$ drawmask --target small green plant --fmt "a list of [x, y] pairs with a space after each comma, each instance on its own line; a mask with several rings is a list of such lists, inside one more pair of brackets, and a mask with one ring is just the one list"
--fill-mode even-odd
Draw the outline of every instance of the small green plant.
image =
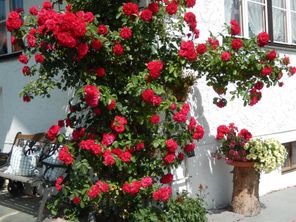
[[202, 222], [207, 221], [206, 215], [206, 211], [203, 200], [198, 196], [194, 198], [188, 197], [188, 192], [184, 191], [180, 194], [178, 194], [176, 198], [169, 201], [164, 211], [161, 211], [159, 207], [155, 206], [150, 206], [146, 208], [136, 211], [133, 215], [133, 220], [138, 222], [142, 221], [149, 222]]

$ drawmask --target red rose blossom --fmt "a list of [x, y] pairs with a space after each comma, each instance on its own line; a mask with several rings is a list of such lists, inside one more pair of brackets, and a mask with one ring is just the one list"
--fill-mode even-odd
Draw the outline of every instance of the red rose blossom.
[[124, 15], [130, 16], [139, 14], [138, 13], [138, 5], [134, 3], [128, 2], [129, 3], [124, 3], [123, 8], [123, 12], [126, 14]]
[[89, 50], [89, 48], [87, 44], [88, 43], [80, 43], [77, 48], [78, 58], [78, 60], [80, 60], [86, 56]]
[[52, 9], [52, 5], [51, 2], [46, 1], [44, 2], [43, 3], [43, 8], [48, 10], [51, 9]]
[[290, 67], [289, 70], [290, 74], [293, 75], [296, 73], [296, 67]]
[[47, 133], [47, 138], [51, 141], [53, 141], [56, 137], [60, 130], [60, 126], [56, 125], [54, 125], [50, 127]]
[[168, 152], [173, 153], [175, 153], [176, 149], [177, 151], [178, 146], [177, 142], [173, 139], [170, 139], [166, 141], [166, 145]]
[[167, 202], [172, 194], [172, 188], [170, 187], [163, 187], [153, 193], [153, 199], [156, 201], [160, 201]]
[[159, 11], [159, 7], [158, 3], [154, 2], [153, 2], [148, 5], [148, 9], [152, 11], [153, 14], [155, 14]]
[[30, 67], [26, 66], [24, 66], [22, 70], [22, 73], [26, 76], [30, 75], [31, 72]]
[[258, 46], [262, 47], [266, 45], [268, 43], [269, 39], [269, 35], [265, 32], [260, 32], [262, 33], [259, 33], [257, 37], [258, 45]]
[[59, 152], [58, 159], [63, 162], [65, 163], [63, 164], [70, 165], [73, 163], [73, 158], [70, 152], [69, 153], [69, 148], [66, 146], [64, 146], [64, 148], [63, 146]]
[[222, 62], [223, 61], [229, 61], [231, 58], [231, 54], [228, 52], [223, 52], [221, 55]]
[[11, 11], [8, 15], [8, 17], [6, 21], [6, 26], [8, 31], [12, 32], [13, 30], [17, 30], [21, 27], [23, 23], [18, 12], [14, 11]]
[[187, 144], [184, 148], [184, 150], [187, 154], [188, 153], [192, 152], [195, 148], [195, 144], [193, 143], [189, 143], [191, 144]]
[[73, 197], [72, 202], [75, 204], [79, 204], [80, 202], [80, 198], [78, 196], [74, 196], [76, 197]]
[[29, 8], [29, 13], [32, 15], [37, 15], [38, 14], [38, 10], [37, 6], [33, 6]]
[[271, 71], [272, 73], [273, 68], [270, 66], [266, 66], [268, 67], [264, 67], [261, 72], [261, 73], [263, 76], [267, 76], [270, 75]]
[[239, 50], [243, 45], [243, 43], [241, 39], [233, 39], [231, 45], [232, 45], [232, 49], [235, 50]]
[[256, 82], [254, 86], [256, 90], [260, 90], [264, 87], [264, 83], [260, 81]]
[[150, 118], [150, 122], [153, 124], [158, 124], [160, 121], [160, 117], [156, 114], [154, 115]]
[[143, 21], [148, 22], [152, 20], [153, 14], [151, 10], [149, 9], [145, 9], [141, 12], [140, 16]]
[[104, 133], [102, 139], [101, 144], [107, 146], [107, 147], [111, 145], [112, 145], [112, 144], [114, 141], [116, 137], [114, 134], [110, 133]]
[[231, 20], [230, 24], [231, 22], [231, 33], [232, 35], [236, 35], [240, 34], [240, 27], [238, 23], [234, 20]]
[[201, 125], [197, 125], [193, 134], [193, 139], [198, 140], [203, 138], [204, 134], [204, 129]]
[[59, 176], [61, 177], [58, 177], [55, 183], [55, 186], [57, 191], [61, 191], [62, 190], [62, 186], [61, 185], [64, 179], [63, 176]]
[[41, 54], [37, 53], [35, 56], [35, 61], [38, 63], [43, 63], [44, 61], [44, 56]]
[[186, 6], [189, 8], [193, 7], [196, 3], [196, 0], [186, 0]]
[[113, 51], [116, 56], [120, 56], [124, 53], [124, 49], [122, 45], [120, 43], [116, 43], [118, 44], [115, 44], [114, 48], [113, 46]]
[[150, 177], [145, 177], [141, 179], [141, 185], [143, 188], [147, 188], [151, 186], [152, 186], [153, 182], [152, 178]]
[[181, 161], [183, 161], [185, 157], [183, 153], [180, 152], [178, 155], [178, 159]]
[[142, 93], [142, 99], [146, 102], [150, 103], [152, 100], [154, 96], [154, 91], [151, 89], [145, 89]]
[[178, 53], [178, 54], [180, 57], [184, 57], [188, 59], [190, 61], [191, 61], [195, 60], [197, 55], [195, 50], [194, 43], [191, 41], [182, 41], [181, 44], [180, 49]]
[[170, 15], [172, 15], [176, 14], [176, 13], [178, 10], [178, 5], [174, 2], [172, 2], [168, 4], [166, 8], [166, 12]]
[[169, 164], [174, 162], [175, 158], [175, 154], [171, 153], [170, 153], [166, 155], [163, 159], [165, 163]]
[[136, 144], [136, 150], [139, 151], [143, 150], [145, 146], [143, 142]]
[[96, 69], [96, 76], [99, 77], [104, 77], [106, 74], [105, 69], [101, 67], [100, 67]]
[[96, 39], [92, 40], [92, 41], [91, 45], [93, 49], [97, 51], [101, 49], [103, 46], [100, 40], [99, 39]]
[[150, 77], [154, 79], [158, 78], [160, 75], [163, 68], [163, 64], [162, 61], [158, 60], [153, 60], [155, 61], [152, 61], [147, 64], [147, 68], [149, 71]]
[[117, 116], [115, 116], [115, 117], [111, 124], [111, 129], [118, 133], [123, 133], [125, 130], [125, 126], [123, 125], [126, 125], [128, 123], [125, 117]]
[[276, 57], [277, 55], [275, 50], [270, 51], [267, 55], [266, 55], [268, 59], [268, 60], [273, 61]]
[[106, 108], [110, 111], [115, 109], [116, 107], [116, 103], [115, 99], [112, 99], [110, 103]]
[[97, 90], [97, 87], [93, 85], [88, 85], [84, 87], [84, 98], [87, 105], [91, 107], [96, 107], [98, 104], [98, 102], [100, 98], [100, 92], [98, 88]]
[[99, 35], [107, 35], [108, 34], [108, 30], [107, 26], [103, 25], [100, 25], [99, 24], [98, 29], [97, 31]]
[[27, 64], [29, 59], [28, 58], [26, 55], [22, 54], [21, 54], [18, 59], [21, 63], [26, 64]]
[[163, 184], [168, 184], [172, 182], [173, 180], [173, 175], [170, 173], [169, 173], [165, 175], [161, 178], [160, 182]]
[[252, 138], [252, 134], [246, 129], [241, 129], [239, 133], [238, 134], [239, 137], [243, 137], [246, 141], [248, 141]]
[[123, 27], [120, 31], [120, 35], [123, 39], [127, 39], [126, 40], [131, 38], [132, 36], [132, 32], [131, 28], [127, 27]]
[[196, 48], [197, 53], [201, 55], [205, 53], [207, 50], [206, 44], [202, 43], [200, 44], [198, 44]]

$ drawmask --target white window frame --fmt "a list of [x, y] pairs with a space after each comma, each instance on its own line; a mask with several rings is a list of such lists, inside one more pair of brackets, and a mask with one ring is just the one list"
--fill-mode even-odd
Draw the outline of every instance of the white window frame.
[[[264, 14], [265, 24], [265, 31], [268, 33], [273, 34], [273, 25], [272, 21], [269, 20], [272, 19], [272, 15], [273, 14], [269, 15], [269, 6], [271, 9], [271, 14], [273, 8], [284, 10], [286, 14], [285, 19], [285, 38], [286, 38], [285, 42], [279, 41], [275, 41], [273, 36], [271, 36], [271, 43], [275, 45], [280, 45], [284, 47], [286, 46], [295, 48], [296, 44], [296, 43], [291, 42], [293, 41], [292, 37], [293, 33], [292, 32], [292, 13], [296, 14], [296, 10], [292, 10], [291, 7], [290, 0], [284, 0], [284, 4], [285, 8], [275, 7], [277, 6], [272, 6], [272, 0], [265, 0], [263, 4], [254, 0], [237, 0], [240, 1], [240, 7], [239, 12], [240, 10], [241, 31], [241, 35], [244, 37], [248, 38], [250, 37], [249, 33], [249, 29], [248, 22], [249, 21], [248, 4], [249, 2], [261, 5], [265, 7]], [[269, 29], [271, 28], [272, 30]]]
[[[6, 38], [7, 44], [6, 42], [7, 46], [7, 53], [5, 54], [0, 54], [0, 57], [15, 53], [19, 52], [18, 51], [14, 51], [12, 50], [13, 48], [11, 42], [11, 32], [10, 32], [6, 30], [6, 32], [7, 40]], [[6, 13], [5, 15], [5, 19], [6, 20], [1, 20], [2, 23], [4, 21], [4, 24], [6, 24], [5, 22], [8, 17], [9, 12], [12, 10], [12, 4], [11, 0], [5, 0], [5, 11], [6, 9], [5, 13]], [[23, 6], [25, 2], [25, 1], [26, 0], [23, 0]]]
[[268, 18], [267, 1], [269, 0], [265, 0], [264, 4], [253, 0], [238, 0], [241, 1], [241, 8], [242, 6], [241, 12], [242, 12], [241, 16], [242, 24], [243, 24], [242, 28], [243, 32], [243, 36], [249, 38], [249, 27], [248, 23], [249, 21], [248, 4], [249, 2], [264, 6], [265, 8], [264, 16], [265, 26], [265, 31], [268, 32]]

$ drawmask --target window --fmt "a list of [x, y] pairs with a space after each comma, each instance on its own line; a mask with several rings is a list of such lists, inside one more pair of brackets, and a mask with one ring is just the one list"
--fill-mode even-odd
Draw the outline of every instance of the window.
[[296, 142], [291, 142], [283, 144], [286, 148], [288, 153], [288, 156], [286, 160], [283, 169], [282, 167], [282, 172], [287, 172], [292, 170], [296, 170]]
[[10, 11], [15, 10], [19, 10], [23, 8], [23, 0], [0, 0], [0, 55], [3, 55], [11, 53], [19, 50], [20, 48], [21, 47], [13, 46], [11, 45], [10, 40], [11, 36], [9, 32], [7, 32], [6, 25], [6, 19], [9, 12]]
[[241, 35], [247, 37], [252, 37], [258, 34], [263, 31], [265, 31], [269, 33], [272, 44], [285, 45], [296, 45], [296, 0], [224, 0], [225, 12], [225, 22], [229, 24], [230, 20], [234, 19], [238, 21], [242, 27], [242, 31]]

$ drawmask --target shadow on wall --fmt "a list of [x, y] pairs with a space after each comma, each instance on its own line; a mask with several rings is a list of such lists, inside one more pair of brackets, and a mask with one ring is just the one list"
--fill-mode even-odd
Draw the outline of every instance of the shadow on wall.
[[[176, 189], [182, 190], [185, 187], [191, 192], [189, 193], [201, 195], [206, 200], [207, 208], [220, 208], [228, 206], [230, 204], [232, 189], [232, 179], [231, 168], [224, 163], [223, 161], [214, 159], [211, 154], [213, 152], [217, 149], [217, 143], [215, 139], [215, 135], [211, 135], [209, 123], [206, 118], [203, 107], [201, 94], [196, 85], [192, 89], [189, 99], [191, 107], [191, 114], [196, 117], [197, 122], [203, 126], [205, 131], [204, 137], [197, 145], [195, 152], [195, 156], [189, 158], [187, 164], [183, 165], [183, 167], [187, 168], [187, 173], [189, 177], [186, 186], [184, 184], [178, 184]], [[182, 170], [186, 173], [186, 168]]]
[[0, 68], [1, 72], [0, 77], [0, 87], [2, 87], [2, 93], [0, 96], [0, 151], [8, 152], [10, 148], [10, 143], [12, 143], [17, 132], [30, 133], [46, 132], [51, 125], [56, 124], [58, 119], [64, 119], [70, 93], [66, 93], [58, 90], [54, 91], [51, 98], [35, 98], [29, 103], [24, 103], [18, 94], [29, 79], [23, 76], [21, 71], [22, 65], [18, 63], [16, 59], [10, 59], [0, 63]]

